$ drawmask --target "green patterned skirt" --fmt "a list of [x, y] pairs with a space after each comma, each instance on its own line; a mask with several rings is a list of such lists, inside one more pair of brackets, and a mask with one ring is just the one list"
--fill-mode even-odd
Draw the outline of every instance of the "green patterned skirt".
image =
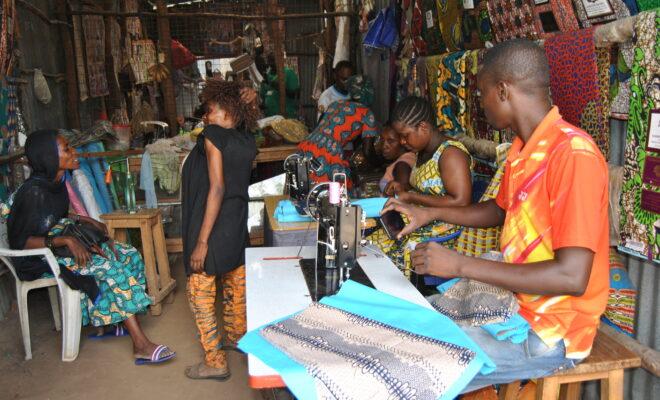
[[[114, 253], [107, 242], [101, 246], [108, 259], [93, 254], [91, 261], [84, 267], [77, 266], [73, 258], [57, 257], [58, 263], [79, 274], [93, 276], [100, 290], [99, 298], [95, 302], [82, 292], [81, 303], [83, 325], [103, 326], [120, 323], [136, 314], [145, 312], [151, 301], [146, 292], [145, 287], [144, 263], [139, 252], [134, 248], [128, 245], [120, 243], [114, 244], [118, 257]], [[57, 234], [57, 228], [50, 232]]]

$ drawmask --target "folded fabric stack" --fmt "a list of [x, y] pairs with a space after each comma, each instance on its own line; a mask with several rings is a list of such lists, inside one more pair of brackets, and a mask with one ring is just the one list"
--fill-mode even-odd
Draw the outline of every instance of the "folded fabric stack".
[[516, 344], [524, 342], [527, 338], [530, 327], [526, 320], [518, 314], [519, 306], [515, 295], [510, 291], [491, 285], [468, 279], [461, 279], [455, 278], [437, 287], [441, 293], [426, 298], [437, 311], [447, 316], [460, 325], [473, 326], [480, 326], [498, 340], [509, 340]]
[[337, 295], [326, 297], [319, 303], [313, 303], [300, 313], [249, 332], [239, 342], [240, 349], [257, 357], [279, 373], [289, 389], [298, 399], [335, 398], [348, 398], [343, 394], [350, 393], [352, 398], [409, 398], [450, 399], [458, 395], [478, 373], [487, 374], [494, 370], [495, 365], [482, 350], [450, 319], [438, 313], [348, 280], [344, 284]]
[[[310, 221], [313, 219], [308, 215], [301, 215], [291, 200], [283, 200], [278, 203], [274, 215], [278, 222], [303, 222]], [[351, 204], [360, 206], [367, 218], [376, 218], [380, 216], [380, 212], [388, 199], [383, 197], [379, 197], [377, 198], [369, 198], [365, 199], [351, 200]]]

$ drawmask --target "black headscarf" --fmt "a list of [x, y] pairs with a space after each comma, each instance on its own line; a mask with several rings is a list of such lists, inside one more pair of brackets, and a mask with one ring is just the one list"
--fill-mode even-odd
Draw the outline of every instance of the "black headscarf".
[[[28, 136], [25, 146], [25, 153], [32, 171], [31, 176], [15, 193], [7, 223], [9, 244], [12, 249], [23, 249], [30, 236], [45, 237], [51, 228], [62, 218], [67, 216], [69, 207], [69, 200], [64, 181], [56, 181], [57, 174], [59, 169], [59, 156], [56, 130], [40, 130], [32, 133]], [[17, 273], [21, 279], [30, 280], [37, 278], [49, 270], [38, 257], [20, 258], [17, 267]]]

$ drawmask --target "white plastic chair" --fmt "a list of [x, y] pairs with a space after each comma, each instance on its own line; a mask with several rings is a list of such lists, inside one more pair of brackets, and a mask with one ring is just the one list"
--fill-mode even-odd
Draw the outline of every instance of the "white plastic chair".
[[[0, 221], [0, 258], [13, 274], [15, 279], [20, 322], [25, 351], [25, 359], [29, 360], [32, 358], [27, 300], [29, 291], [38, 288], [48, 287], [50, 301], [57, 332], [63, 329], [62, 336], [62, 360], [68, 362], [73, 361], [78, 357], [81, 328], [81, 293], [68, 287], [59, 277], [60, 272], [58, 263], [51, 251], [47, 248], [24, 250], [9, 250], [5, 221]], [[28, 256], [44, 256], [54, 276], [53, 278], [45, 278], [32, 281], [21, 281], [18, 277], [10, 257], [26, 257]], [[58, 304], [57, 292], [59, 288], [59, 302], [62, 306], [62, 320]]]

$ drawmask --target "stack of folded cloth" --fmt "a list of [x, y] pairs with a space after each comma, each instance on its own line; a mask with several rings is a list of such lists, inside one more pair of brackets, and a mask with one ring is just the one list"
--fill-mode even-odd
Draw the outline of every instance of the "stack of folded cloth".
[[[278, 222], [303, 222], [310, 221], [313, 219], [308, 215], [303, 215], [299, 213], [296, 207], [291, 200], [281, 200], [278, 204], [275, 210], [274, 215]], [[367, 218], [378, 218], [382, 209], [388, 198], [380, 197], [378, 198], [371, 198], [355, 200], [351, 200], [351, 204], [360, 206]]]
[[[519, 306], [516, 298], [513, 292], [498, 287], [473, 280], [456, 278], [448, 281], [437, 287], [440, 293], [426, 298], [437, 311], [449, 317], [459, 325], [470, 326], [480, 326], [498, 340], [509, 340], [513, 343], [519, 344], [527, 339], [530, 326], [527, 321], [518, 314]], [[493, 258], [489, 254], [481, 257], [491, 259]]]

